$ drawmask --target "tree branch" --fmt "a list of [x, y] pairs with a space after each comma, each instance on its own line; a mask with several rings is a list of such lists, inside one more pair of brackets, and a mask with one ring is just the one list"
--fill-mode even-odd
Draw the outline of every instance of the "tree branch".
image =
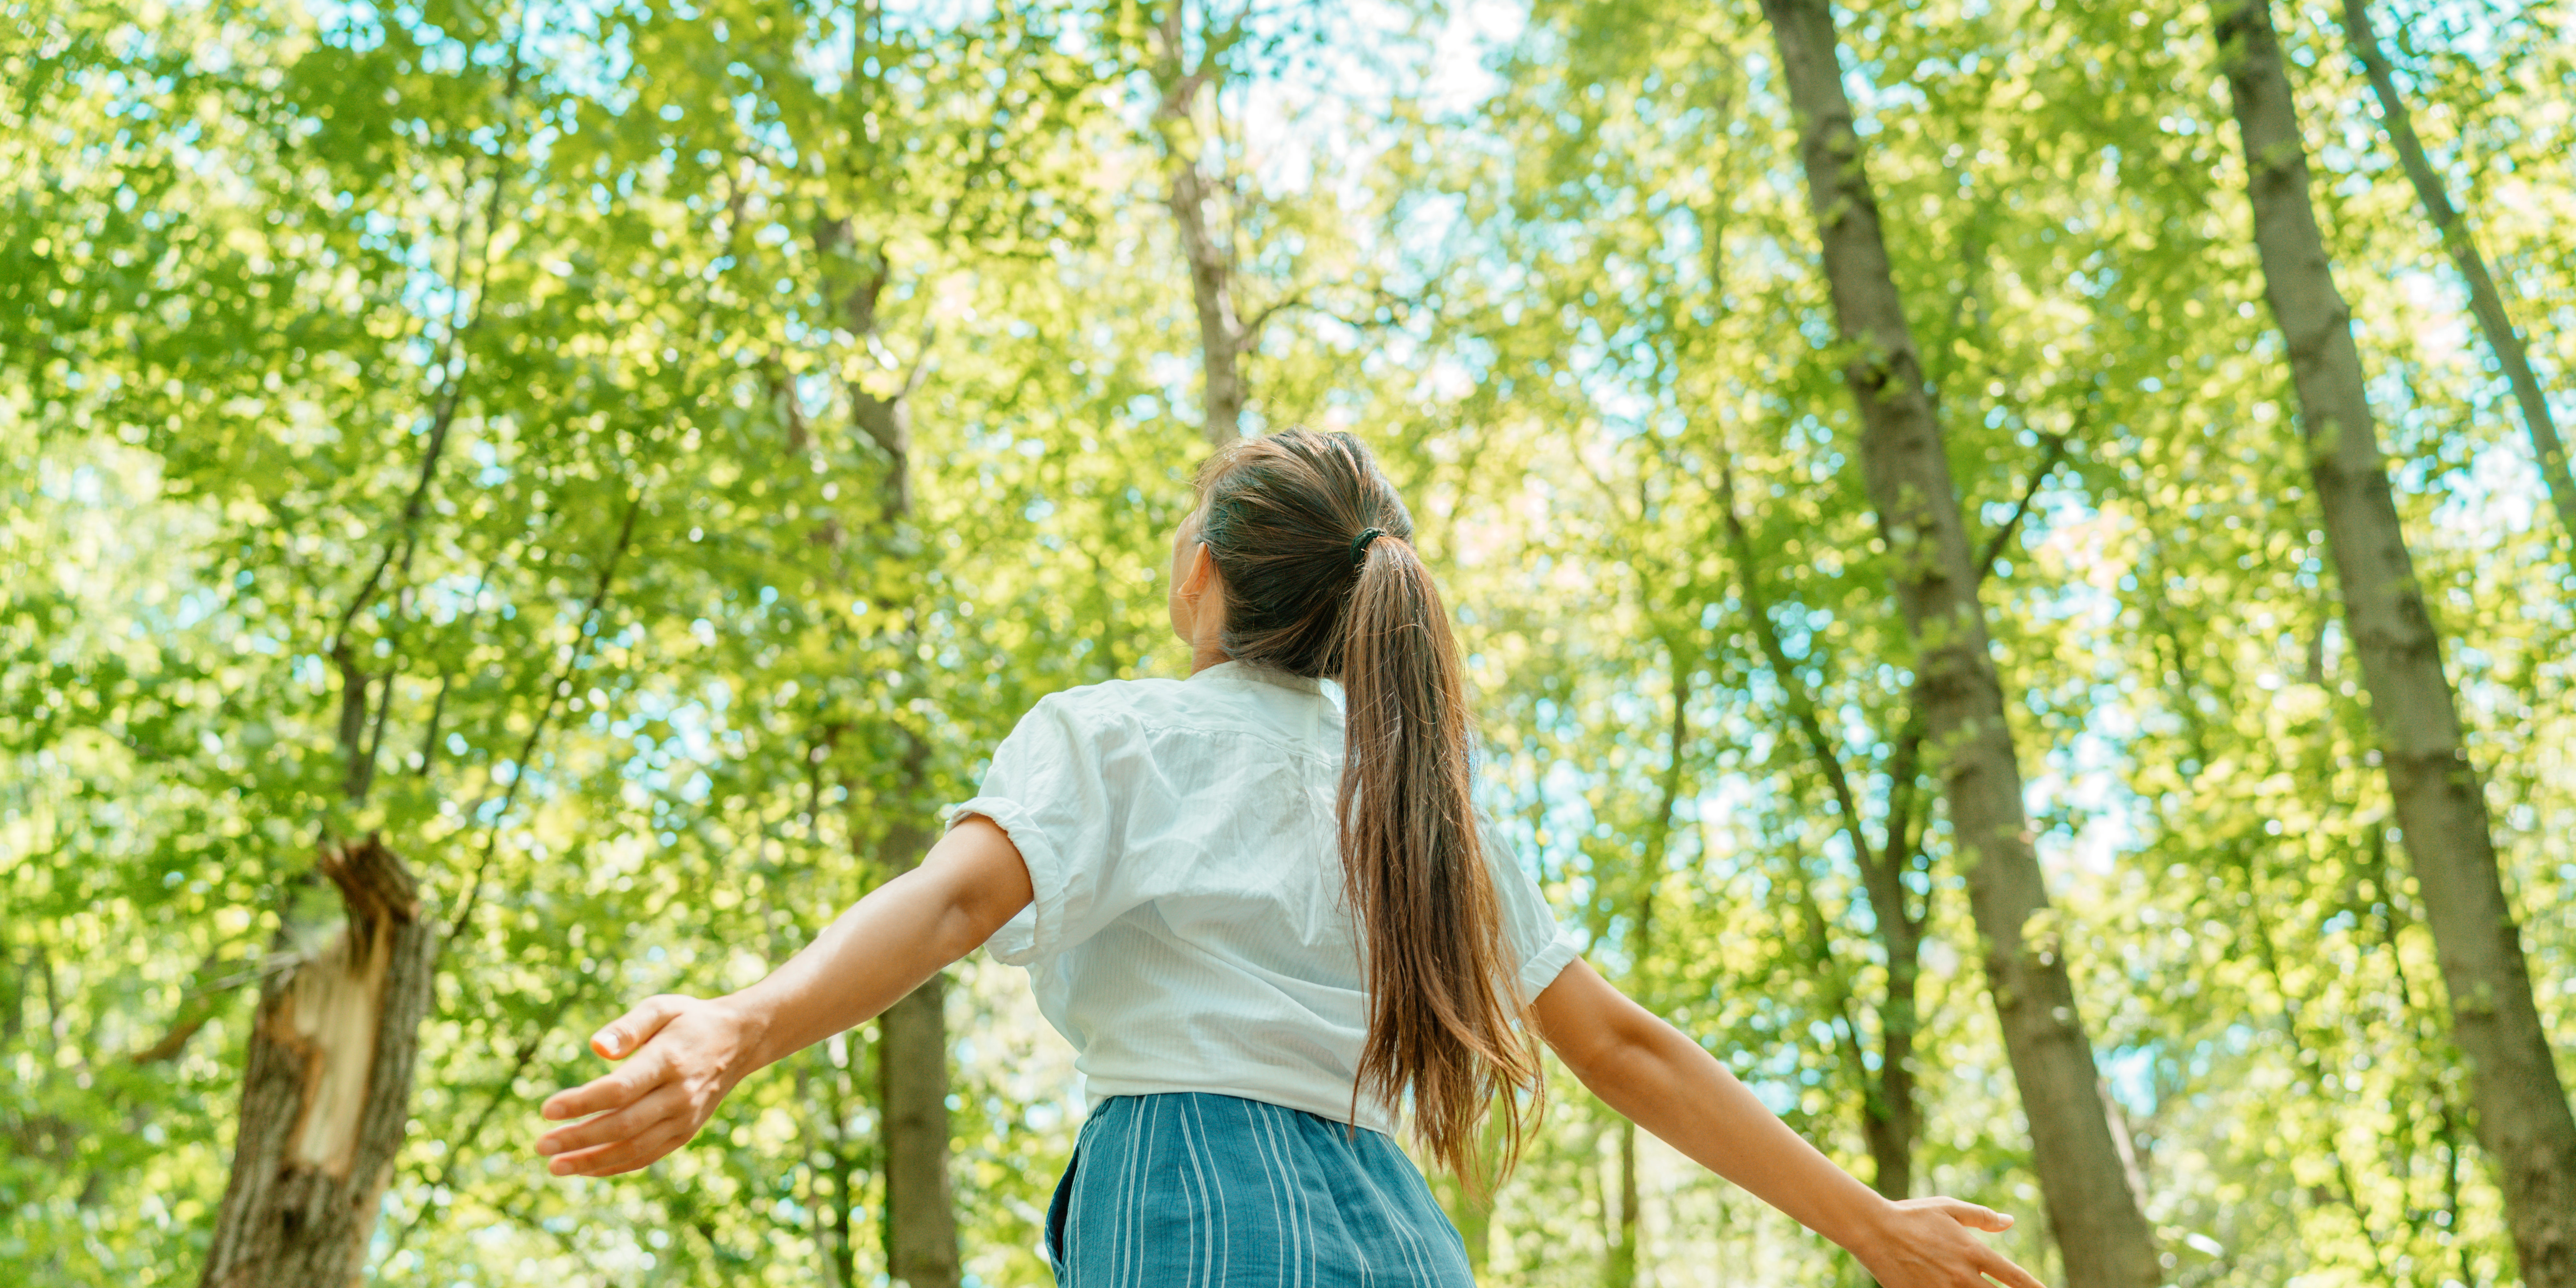
[[[545, 703], [530, 730], [514, 763], [514, 773], [487, 830], [486, 839], [463, 905], [441, 938], [453, 939], [467, 927], [479, 902], [497, 847], [500, 828], [529, 772], [532, 757], [570, 681], [571, 672], [581, 659], [581, 650], [576, 646], [561, 671], [546, 688]], [[640, 486], [628, 506], [615, 541], [606, 557], [584, 610], [577, 621], [585, 626], [596, 618], [605, 603], [615, 571], [629, 547], [644, 494]]]
[[2032, 508], [2037, 493], [2068, 453], [2073, 437], [2080, 432], [2090, 413], [2089, 407], [2077, 413], [2076, 422], [2066, 433], [2044, 436], [2045, 451], [2039, 467], [2035, 470], [2006, 523], [1996, 530], [1979, 553], [1974, 565], [1979, 584], [1990, 576], [2002, 553]]
[[1732, 557], [1738, 568], [1748, 616], [1762, 656], [1786, 696], [1792, 719], [1819, 764], [1841, 814], [1841, 823], [1857, 853], [1866, 857], [1873, 849], [1863, 832], [1857, 798], [1830, 735], [1823, 725], [1816, 705], [1790, 659], [1769, 614], [1770, 606], [1762, 591], [1748, 532], [1738, 512], [1731, 459], [1722, 450], [1718, 457], [1719, 499]]

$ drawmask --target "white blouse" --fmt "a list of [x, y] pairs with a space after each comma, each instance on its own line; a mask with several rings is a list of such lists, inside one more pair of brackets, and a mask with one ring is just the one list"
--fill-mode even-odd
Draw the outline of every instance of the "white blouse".
[[[1228, 661], [1183, 680], [1115, 681], [1056, 693], [1040, 701], [996, 750], [978, 796], [948, 809], [947, 820], [984, 815], [1008, 832], [1027, 865], [1035, 899], [986, 943], [995, 959], [1028, 968], [1040, 1011], [1072, 1043], [1091, 1098], [1191, 1090], [1247, 1097], [1349, 1122], [1366, 1018], [1361, 938], [1345, 903], [1334, 810], [1345, 748], [1339, 686]], [[1521, 990], [1535, 998], [1579, 952], [1490, 821], [1482, 836]], [[1397, 1116], [1392, 1107], [1363, 1098], [1356, 1122], [1392, 1134]]]

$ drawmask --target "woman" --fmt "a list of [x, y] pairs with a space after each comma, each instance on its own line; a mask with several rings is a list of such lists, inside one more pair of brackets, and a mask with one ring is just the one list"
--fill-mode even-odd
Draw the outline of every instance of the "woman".
[[547, 1119], [583, 1118], [540, 1139], [554, 1174], [609, 1175], [641, 1168], [687, 1141], [747, 1073], [878, 1014], [976, 945], [1029, 970], [1042, 1012], [1071, 1041], [1097, 1100], [1050, 1211], [1046, 1240], [1065, 1285], [1472, 1284], [1462, 1243], [1391, 1136], [1404, 1117], [1432, 1161], [1467, 1175], [1481, 1117], [1499, 1111], [1514, 1154], [1541, 1087], [1534, 1033], [1601, 1099], [1683, 1152], [1851, 1251], [1886, 1288], [2038, 1282], [1968, 1232], [2008, 1228], [2010, 1218], [1954, 1199], [1884, 1200], [1805, 1144], [1699, 1045], [1618, 993], [1578, 957], [1533, 884], [1470, 804], [1470, 734], [1454, 638], [1401, 501], [1355, 437], [1297, 431], [1248, 440], [1211, 458], [1172, 550], [1170, 618], [1193, 654], [1190, 679], [1101, 683], [1042, 699], [995, 752], [980, 795], [950, 810], [950, 828], [919, 867], [870, 893], [770, 977], [725, 998], [652, 997], [599, 1032], [592, 1046], [622, 1069], [545, 1102]]

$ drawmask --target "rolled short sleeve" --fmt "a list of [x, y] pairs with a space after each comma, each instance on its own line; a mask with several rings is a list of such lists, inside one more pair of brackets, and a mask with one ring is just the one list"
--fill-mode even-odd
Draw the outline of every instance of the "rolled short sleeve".
[[1509, 838], [1491, 820], [1479, 814], [1482, 848], [1501, 905], [1505, 941], [1515, 957], [1518, 983], [1525, 998], [1536, 999], [1577, 956], [1582, 946], [1571, 931], [1561, 927], [1538, 885], [1522, 865]]
[[996, 749], [978, 795], [946, 810], [947, 826], [970, 814], [988, 817], [1008, 834], [1026, 865], [1033, 893], [1032, 902], [990, 937], [985, 946], [998, 961], [1023, 966], [1074, 947], [1133, 905], [1117, 885], [1121, 800], [1111, 786], [1117, 740], [1112, 732], [1089, 727], [1079, 711], [1056, 695], [1039, 701]]

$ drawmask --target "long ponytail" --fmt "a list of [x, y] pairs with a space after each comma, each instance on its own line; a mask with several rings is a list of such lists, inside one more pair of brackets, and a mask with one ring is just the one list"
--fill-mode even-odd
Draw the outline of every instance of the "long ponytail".
[[1368, 1022], [1355, 1090], [1397, 1105], [1410, 1097], [1413, 1132], [1436, 1164], [1476, 1186], [1491, 1181], [1477, 1145], [1479, 1122], [1492, 1110], [1507, 1128], [1500, 1167], [1509, 1170], [1537, 1107], [1542, 1076], [1487, 863], [1471, 800], [1471, 725], [1457, 646], [1435, 582], [1411, 543], [1411, 517], [1362, 444], [1350, 434], [1291, 431], [1246, 441], [1219, 452], [1200, 472], [1201, 528], [1227, 589], [1225, 651], [1238, 660], [1339, 680], [1346, 694], [1346, 758], [1336, 806], [1347, 894], [1365, 943]]

